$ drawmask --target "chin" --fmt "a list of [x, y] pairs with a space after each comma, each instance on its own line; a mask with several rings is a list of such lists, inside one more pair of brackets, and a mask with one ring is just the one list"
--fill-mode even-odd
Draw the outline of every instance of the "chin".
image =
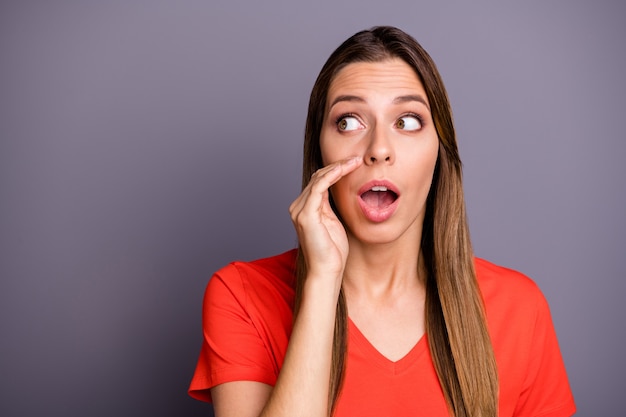
[[401, 222], [402, 219], [396, 217], [380, 223], [371, 222], [364, 219], [357, 222], [343, 222], [350, 238], [355, 240], [362, 244], [369, 245], [381, 245], [400, 244], [404, 243], [413, 244], [421, 240], [422, 227], [423, 223], [423, 215], [420, 215], [411, 220], [404, 218], [405, 222]]
[[395, 228], [379, 224], [374, 224], [370, 226], [372, 227], [360, 225], [350, 229], [349, 236], [360, 243], [368, 245], [383, 245], [392, 244], [400, 241], [405, 234]]

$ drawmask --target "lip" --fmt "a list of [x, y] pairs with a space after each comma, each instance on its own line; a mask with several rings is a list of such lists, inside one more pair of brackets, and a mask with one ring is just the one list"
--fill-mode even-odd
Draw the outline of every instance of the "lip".
[[[395, 185], [391, 182], [387, 180], [372, 180], [360, 187], [358, 191], [358, 201], [361, 209], [366, 218], [371, 221], [377, 223], [384, 222], [392, 216], [397, 208], [400, 198], [400, 193]], [[361, 196], [366, 192], [377, 186], [383, 186], [397, 195], [393, 203], [383, 208], [374, 207], [367, 205]]]

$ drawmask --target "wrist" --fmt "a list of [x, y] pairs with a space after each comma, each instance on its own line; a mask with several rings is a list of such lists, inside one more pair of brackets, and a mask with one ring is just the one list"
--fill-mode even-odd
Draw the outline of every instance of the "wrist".
[[310, 299], [312, 304], [321, 308], [326, 306], [334, 312], [337, 302], [342, 283], [342, 275], [337, 273], [333, 274], [308, 273], [305, 279], [303, 287], [303, 303]]

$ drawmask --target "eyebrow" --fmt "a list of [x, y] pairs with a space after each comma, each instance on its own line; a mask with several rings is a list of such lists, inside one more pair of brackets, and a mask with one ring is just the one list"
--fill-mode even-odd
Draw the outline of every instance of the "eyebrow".
[[[393, 99], [392, 104], [400, 104], [410, 102], [418, 102], [423, 104], [430, 112], [430, 108], [424, 97], [418, 94], [412, 95], [406, 95], [397, 97]], [[366, 102], [362, 97], [351, 95], [341, 95], [334, 99], [329, 108], [331, 108], [340, 102]]]
[[396, 97], [393, 101], [394, 104], [400, 104], [408, 102], [412, 102], [414, 101], [422, 103], [430, 112], [430, 108], [426, 100], [423, 96], [422, 96], [418, 94], [414, 95], [408, 95]]
[[358, 96], [350, 95], [341, 95], [334, 99], [330, 106], [330, 108], [331, 108], [340, 102], [364, 102], [366, 101], [362, 98]]

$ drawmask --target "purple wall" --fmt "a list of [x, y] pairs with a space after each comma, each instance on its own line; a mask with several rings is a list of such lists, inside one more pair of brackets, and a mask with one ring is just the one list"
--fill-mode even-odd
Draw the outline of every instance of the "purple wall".
[[358, 30], [378, 24], [394, 24], [414, 35], [437, 61], [451, 96], [464, 161], [471, 226], [477, 255], [530, 274], [548, 297], [581, 416], [614, 416], [622, 414], [626, 304], [625, 222], [626, 137], [624, 130], [626, 7], [620, 2], [530, 1], [506, 6], [499, 2], [441, 2], [332, 0], [293, 5], [289, 2], [163, 1], [3, 1], [0, 5], [0, 416], [137, 416], [208, 415], [210, 408], [185, 396], [201, 343], [200, 312], [203, 289], [213, 270], [230, 261], [269, 255], [294, 246], [295, 238], [286, 209], [299, 191], [301, 143], [308, 93], [324, 60], [343, 39]]

